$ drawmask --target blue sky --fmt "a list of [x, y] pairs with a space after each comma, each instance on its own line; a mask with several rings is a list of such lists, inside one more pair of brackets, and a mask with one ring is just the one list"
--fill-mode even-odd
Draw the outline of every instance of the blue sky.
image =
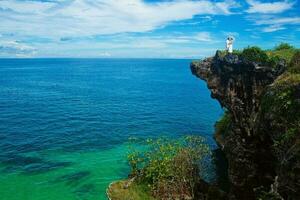
[[212, 55], [216, 49], [223, 49], [225, 45], [225, 40], [228, 35], [232, 35], [236, 38], [234, 48], [242, 48], [250, 45], [257, 45], [267, 49], [281, 42], [288, 42], [295, 46], [300, 48], [300, 2], [296, 0], [272, 1], [250, 0], [241, 1], [229, 0], [42, 0], [0, 0], [0, 57], [70, 57], [123, 58], [197, 58]]

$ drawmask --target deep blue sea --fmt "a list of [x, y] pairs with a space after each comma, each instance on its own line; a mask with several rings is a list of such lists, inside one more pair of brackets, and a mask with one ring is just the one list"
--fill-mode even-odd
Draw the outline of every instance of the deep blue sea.
[[213, 145], [212, 135], [214, 123], [223, 113], [217, 101], [212, 99], [205, 83], [191, 74], [189, 66], [191, 60], [162, 59], [0, 59], [0, 200], [84, 199], [105, 199], [105, 190], [110, 181], [126, 177], [128, 170], [126, 162], [126, 143], [129, 137], [146, 137], [165, 136], [178, 137], [188, 134], [196, 134], [208, 137], [208, 142]]

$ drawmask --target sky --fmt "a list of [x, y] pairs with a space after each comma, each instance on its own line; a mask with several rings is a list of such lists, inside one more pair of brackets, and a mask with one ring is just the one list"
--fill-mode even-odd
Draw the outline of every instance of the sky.
[[254, 0], [237, 1], [233, 0], [0, 0], [0, 57], [15, 58], [33, 57], [40, 58], [54, 57], [97, 58], [200, 58], [214, 54], [217, 49], [224, 49], [226, 37], [231, 36], [235, 37], [234, 49], [240, 49], [249, 46], [259, 46], [265, 49], [269, 49], [282, 42], [287, 42], [299, 48], [300, 44], [300, 4], [299, 0], [268, 1]]

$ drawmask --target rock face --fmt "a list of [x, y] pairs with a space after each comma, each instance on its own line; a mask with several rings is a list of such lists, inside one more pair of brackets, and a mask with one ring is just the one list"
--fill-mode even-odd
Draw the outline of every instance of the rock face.
[[285, 63], [281, 62], [275, 67], [260, 66], [256, 63], [244, 60], [236, 55], [228, 55], [222, 56], [218, 50], [215, 56], [199, 62], [193, 62], [191, 65], [191, 70], [194, 75], [207, 82], [208, 87], [211, 91], [211, 96], [219, 101], [220, 103], [230, 114], [232, 121], [230, 125], [230, 129], [226, 135], [222, 137], [217, 137], [217, 142], [225, 154], [228, 161], [228, 177], [231, 185], [229, 195], [229, 199], [246, 200], [256, 199], [256, 191], [263, 187], [268, 189], [274, 181], [276, 176], [276, 169], [274, 165], [276, 159], [272, 151], [272, 141], [268, 135], [263, 135], [257, 134], [260, 105], [261, 97], [267, 86], [273, 83], [275, 79], [285, 71]]

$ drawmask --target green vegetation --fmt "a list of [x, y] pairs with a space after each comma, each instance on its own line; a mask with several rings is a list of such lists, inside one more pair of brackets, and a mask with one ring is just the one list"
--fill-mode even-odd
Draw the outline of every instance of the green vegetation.
[[[293, 70], [300, 71], [299, 67], [299, 60], [300, 50], [297, 49], [290, 45], [286, 43], [281, 43], [272, 50], [268, 50], [264, 51], [258, 47], [249, 47], [245, 48], [242, 52], [236, 51], [239, 53], [234, 53], [240, 56], [246, 60], [256, 62], [267, 66], [276, 67], [279, 62], [283, 60], [287, 63], [291, 63], [292, 66], [289, 66], [289, 68], [293, 68]], [[298, 66], [296, 70], [294, 66]]]
[[109, 197], [113, 200], [155, 200], [151, 195], [149, 189], [146, 185], [138, 184], [134, 183], [127, 187], [128, 181], [124, 180], [125, 181], [119, 181], [112, 184], [111, 185], [107, 192]]
[[[242, 50], [234, 50], [232, 54], [232, 55], [236, 55], [247, 61], [254, 62], [258, 63], [259, 64], [267, 66], [276, 67], [280, 61], [284, 60], [286, 63], [290, 63], [293, 57], [294, 58], [299, 58], [300, 50], [297, 49], [290, 45], [286, 43], [282, 43], [274, 47], [274, 49], [270, 50], [262, 50], [261, 48], [254, 46], [245, 48]], [[218, 51], [219, 56], [223, 57], [229, 54], [227, 52], [226, 50], [221, 50], [223, 51]], [[300, 71], [300, 67], [297, 67], [298, 71]], [[297, 54], [299, 55], [295, 56], [293, 56]], [[299, 64], [299, 59], [298, 61]]]
[[204, 166], [204, 162], [210, 152], [208, 147], [202, 137], [194, 136], [189, 136], [178, 140], [167, 138], [162, 138], [154, 140], [150, 139], [146, 141], [142, 148], [136, 148], [136, 146], [130, 147], [131, 150], [128, 156], [128, 160], [131, 167], [131, 176], [136, 178], [134, 183], [141, 185], [146, 185], [156, 199], [193, 199], [195, 186], [200, 180], [200, 173]]
[[215, 127], [215, 137], [218, 142], [222, 141], [224, 137], [226, 137], [229, 133], [232, 121], [230, 113], [227, 111], [226, 111], [220, 120], [216, 122]]
[[300, 118], [300, 112], [295, 112], [300, 110], [300, 103], [297, 99], [295, 95], [297, 94], [297, 88], [300, 84], [300, 74], [290, 73], [291, 72], [286, 72], [277, 79], [274, 83], [269, 89], [267, 93], [263, 96], [262, 103], [263, 112], [266, 113], [271, 113], [269, 112], [275, 113], [281, 123], [284, 121], [284, 125], [291, 128], [298, 124], [299, 126]]
[[295, 52], [292, 58], [291, 59], [289, 66], [289, 72], [294, 73], [300, 73], [300, 50], [299, 50], [295, 51]]
[[262, 100], [262, 110], [266, 120], [270, 121], [272, 125], [270, 132], [270, 135], [273, 142], [273, 150], [277, 159], [277, 165], [278, 175], [283, 183], [285, 184], [281, 186], [281, 191], [284, 195], [291, 196], [297, 196], [294, 191], [297, 191], [297, 187], [294, 183], [299, 179], [299, 175], [300, 163], [296, 160], [299, 160], [300, 156], [300, 101], [300, 51], [292, 47], [287, 48], [284, 44], [283, 46], [275, 51], [277, 53], [281, 52], [281, 57], [286, 57], [286, 61], [288, 62], [288, 70], [277, 79], [268, 89]]
[[288, 72], [285, 73], [279, 77], [276, 81], [275, 83], [274, 81], [274, 85], [282, 88], [290, 86], [294, 86], [300, 83], [300, 74], [298, 73], [293, 73], [288, 71]]
[[[227, 54], [228, 56], [228, 54], [227, 50], [218, 50], [218, 55], [221, 57], [225, 57]], [[234, 49], [232, 55], [240, 55], [242, 51], [238, 50], [239, 49]]]
[[281, 59], [283, 59], [288, 63], [289, 63], [294, 54], [296, 50], [294, 49], [286, 49], [284, 50], [278, 50], [280, 51], [272, 50], [266, 51], [266, 52], [269, 57], [277, 57]]
[[274, 50], [276, 51], [287, 50], [294, 49], [294, 47], [287, 43], [282, 43], [280, 44], [276, 46], [275, 46]]
[[245, 60], [248, 61], [255, 62], [261, 65], [273, 67], [276, 67], [282, 59], [285, 60], [286, 60], [284, 57], [278, 56], [282, 54], [274, 54], [274, 51], [265, 51], [259, 48], [260, 47], [248, 47], [243, 50], [239, 55]]
[[290, 63], [291, 60], [295, 53], [296, 53], [297, 49], [290, 45], [286, 43], [281, 43], [272, 50], [265, 51], [270, 58], [274, 58], [274, 56], [277, 60], [277, 58], [282, 59], [286, 61], [286, 63]]
[[300, 84], [300, 74], [299, 74], [287, 72], [278, 78], [271, 89], [272, 93], [272, 95], [265, 97], [270, 99], [268, 99], [268, 101], [276, 111], [279, 117], [285, 118], [287, 123], [286, 123], [290, 128], [297, 124], [300, 126], [300, 103], [297, 99], [295, 95], [297, 95], [297, 88]]
[[222, 132], [226, 132], [226, 129], [227, 131], [231, 122], [231, 119], [230, 114], [227, 110], [219, 121], [217, 121], [215, 126], [217, 131]]
[[[273, 150], [277, 159], [277, 168], [279, 177], [284, 178], [286, 183], [282, 187], [284, 191], [290, 195], [292, 195], [291, 193], [297, 189], [293, 183], [298, 179], [299, 175], [300, 163], [295, 161], [300, 158], [300, 134], [300, 103], [299, 98], [300, 74], [296, 67], [299, 62], [295, 61], [292, 61], [287, 72], [281, 75], [268, 89], [265, 95], [263, 96], [261, 105], [262, 107], [262, 113], [265, 117], [261, 120], [268, 120], [271, 126], [268, 130], [271, 138], [273, 142]], [[295, 54], [295, 56], [299, 56], [299, 54]], [[268, 199], [269, 196], [263, 199]], [[295, 57], [293, 60], [297, 60]], [[272, 194], [265, 194], [270, 195]]]
[[265, 51], [264, 51], [258, 47], [254, 47], [249, 47], [244, 49], [240, 55], [242, 58], [248, 61], [250, 61], [262, 64], [263, 65], [267, 65], [268, 63], [268, 56]]

